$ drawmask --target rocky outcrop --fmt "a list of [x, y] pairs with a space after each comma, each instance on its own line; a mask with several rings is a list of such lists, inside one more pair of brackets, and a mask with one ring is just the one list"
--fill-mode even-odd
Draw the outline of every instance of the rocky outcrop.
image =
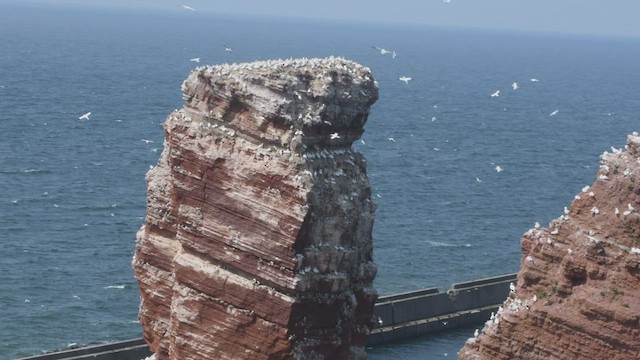
[[635, 133], [628, 136], [628, 143], [624, 150], [612, 149], [612, 153], [604, 152], [595, 184], [583, 188], [560, 218], [553, 220], [548, 227], [535, 227], [524, 234], [521, 243], [523, 253], [521, 270], [509, 296], [497, 313], [474, 338], [469, 339], [457, 356], [462, 359], [640, 359], [640, 235], [640, 137]]
[[133, 265], [141, 294], [140, 318], [145, 338], [159, 359], [366, 359], [364, 345], [372, 324], [372, 312], [376, 294], [371, 284], [377, 270], [372, 260], [372, 230], [374, 209], [363, 156], [351, 149], [352, 142], [360, 137], [371, 106], [378, 97], [377, 87], [367, 67], [339, 58], [268, 61], [198, 68], [183, 82], [184, 108], [173, 112], [165, 121], [165, 147], [157, 166], [147, 173], [148, 200], [146, 221], [138, 233]]

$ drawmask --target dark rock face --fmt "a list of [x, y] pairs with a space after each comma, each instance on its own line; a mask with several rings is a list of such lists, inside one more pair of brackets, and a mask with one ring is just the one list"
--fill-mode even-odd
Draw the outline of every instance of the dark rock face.
[[362, 155], [351, 150], [351, 143], [361, 136], [370, 108], [379, 95], [368, 68], [340, 58], [271, 61], [197, 68], [185, 81], [182, 88], [186, 102], [185, 107], [170, 114], [165, 123], [165, 146], [157, 166], [148, 172], [147, 219], [138, 233], [133, 267], [141, 290], [140, 318], [145, 338], [159, 359], [366, 359], [364, 348], [372, 323], [373, 305], [377, 295], [371, 284], [377, 271], [372, 259], [372, 229], [375, 209]]
[[624, 150], [612, 149], [612, 153], [603, 153], [595, 184], [584, 188], [561, 217], [551, 222], [548, 227], [531, 229], [522, 237], [523, 260], [517, 283], [495, 318], [488, 321], [479, 335], [469, 340], [457, 356], [462, 359], [640, 359], [640, 204], [640, 136], [635, 133], [628, 136], [628, 143]]

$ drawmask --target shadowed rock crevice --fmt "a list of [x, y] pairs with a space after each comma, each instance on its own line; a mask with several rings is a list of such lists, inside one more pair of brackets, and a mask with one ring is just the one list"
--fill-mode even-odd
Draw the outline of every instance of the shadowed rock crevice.
[[377, 295], [371, 284], [377, 271], [373, 261], [371, 236], [375, 209], [362, 155], [353, 151], [352, 142], [360, 137], [370, 109], [379, 93], [368, 68], [340, 58], [317, 59], [284, 60], [202, 67], [191, 73], [182, 86], [186, 106], [171, 113], [165, 122], [165, 146], [158, 163], [147, 175], [148, 193], [147, 218], [139, 232], [133, 264], [141, 295], [140, 318], [145, 338], [159, 359], [366, 359], [364, 348], [372, 323], [373, 305]]

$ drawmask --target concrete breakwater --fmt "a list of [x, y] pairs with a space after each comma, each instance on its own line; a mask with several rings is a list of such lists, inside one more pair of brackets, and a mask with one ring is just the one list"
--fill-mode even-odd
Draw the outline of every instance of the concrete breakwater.
[[[515, 282], [516, 274], [508, 274], [500, 276], [453, 284], [449, 290], [443, 292], [435, 288], [431, 288], [380, 297], [377, 301], [374, 310], [376, 326], [368, 337], [368, 346], [419, 336], [430, 332], [443, 331], [466, 325], [479, 324], [488, 319], [491, 313], [502, 303], [509, 293], [509, 283]], [[19, 359], [20, 360], [83, 360], [87, 359], [102, 360], [140, 360], [152, 354], [143, 339], [133, 339], [108, 344], [72, 349]]]
[[481, 323], [489, 318], [491, 312], [496, 310], [508, 295], [510, 282], [515, 282], [517, 273], [453, 284], [449, 290], [442, 292], [435, 288], [429, 288], [416, 291], [380, 297], [377, 301], [373, 311], [376, 319], [376, 326], [368, 338], [368, 344], [373, 345], [417, 336], [436, 331], [440, 331], [477, 323]]

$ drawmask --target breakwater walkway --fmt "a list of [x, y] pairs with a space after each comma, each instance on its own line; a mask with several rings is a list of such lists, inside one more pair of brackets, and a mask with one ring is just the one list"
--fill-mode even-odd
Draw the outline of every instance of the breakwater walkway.
[[[453, 284], [449, 290], [443, 292], [435, 288], [431, 288], [380, 297], [377, 301], [374, 310], [376, 324], [368, 339], [368, 346], [419, 336], [430, 332], [443, 331], [463, 326], [484, 323], [506, 298], [509, 292], [509, 284], [516, 281], [516, 273]], [[152, 354], [143, 339], [140, 338], [106, 344], [65, 350], [24, 358], [18, 360], [140, 360]]]

